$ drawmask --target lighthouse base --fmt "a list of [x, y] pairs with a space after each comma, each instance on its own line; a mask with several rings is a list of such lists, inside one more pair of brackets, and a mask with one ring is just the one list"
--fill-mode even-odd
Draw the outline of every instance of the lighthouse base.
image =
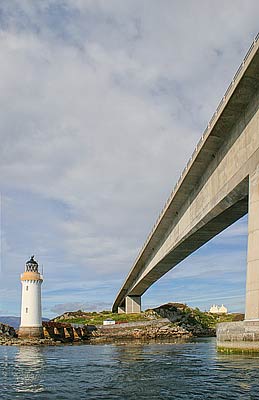
[[44, 338], [43, 327], [41, 326], [39, 327], [20, 327], [18, 333], [18, 337], [25, 338]]

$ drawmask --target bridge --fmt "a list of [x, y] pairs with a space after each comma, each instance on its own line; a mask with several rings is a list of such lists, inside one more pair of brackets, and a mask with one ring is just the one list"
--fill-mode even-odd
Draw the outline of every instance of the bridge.
[[246, 320], [259, 320], [259, 49], [259, 34], [258, 34], [240, 66], [180, 177], [123, 284], [113, 304], [113, 312], [121, 312], [132, 313], [141, 311], [141, 297], [150, 286], [175, 266], [200, 247], [248, 212], [248, 244], [247, 267], [246, 304]]

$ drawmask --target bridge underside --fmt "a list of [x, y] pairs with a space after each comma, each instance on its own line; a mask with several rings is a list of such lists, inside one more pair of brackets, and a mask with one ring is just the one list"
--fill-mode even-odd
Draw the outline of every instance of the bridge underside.
[[118, 312], [137, 313], [141, 311], [141, 297], [150, 286], [166, 273], [199, 248], [204, 244], [245, 215], [248, 211], [248, 205], [249, 179], [247, 177], [207, 215], [206, 220], [201, 222], [197, 227], [188, 233], [187, 237], [182, 239], [163, 259], [156, 264], [156, 268], [152, 268], [143, 278], [136, 282], [136, 284], [125, 298], [118, 309]]
[[248, 179], [246, 179], [240, 186], [233, 191], [207, 215], [208, 222], [203, 221], [191, 231], [189, 232], [187, 237], [182, 239], [163, 259], [156, 264], [156, 268], [153, 268], [140, 280], [136, 284], [132, 289], [130, 293], [131, 296], [140, 296], [155, 282], [166, 273], [199, 248], [243, 216], [248, 212]]
[[172, 196], [126, 279], [113, 305], [113, 311], [126, 312], [139, 312], [141, 307], [141, 297], [150, 286], [166, 273], [189, 255], [248, 212], [249, 213], [247, 275], [246, 320], [259, 319], [259, 110], [259, 55], [258, 44], [250, 58], [246, 67], [228, 95], [224, 107], [215, 119], [208, 133], [184, 175], [179, 186]]

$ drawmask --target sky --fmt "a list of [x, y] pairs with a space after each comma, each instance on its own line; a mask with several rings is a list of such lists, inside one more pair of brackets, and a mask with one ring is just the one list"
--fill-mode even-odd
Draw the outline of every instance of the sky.
[[[115, 297], [164, 204], [258, 30], [259, 1], [255, 0], [220, 0], [217, 5], [211, 0], [43, 0], [0, 0], [0, 121], [1, 255], [0, 278], [0, 315], [20, 315], [21, 277], [25, 262], [34, 254], [44, 272], [44, 282], [42, 288], [43, 315], [50, 318], [65, 311], [110, 309]], [[213, 303], [226, 305], [231, 312], [244, 311], [247, 232], [247, 217], [244, 217], [182, 262], [152, 286], [142, 298], [143, 309], [174, 301], [183, 302], [207, 310]]]

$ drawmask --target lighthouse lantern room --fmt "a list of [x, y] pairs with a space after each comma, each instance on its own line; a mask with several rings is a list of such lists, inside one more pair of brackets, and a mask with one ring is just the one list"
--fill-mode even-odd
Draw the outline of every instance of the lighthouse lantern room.
[[43, 281], [43, 276], [39, 273], [38, 268], [38, 264], [33, 255], [30, 260], [26, 262], [25, 267], [25, 271], [21, 274], [22, 292], [21, 317], [21, 322], [19, 330], [19, 337], [42, 337], [43, 335], [42, 321], [41, 298], [41, 285]]

